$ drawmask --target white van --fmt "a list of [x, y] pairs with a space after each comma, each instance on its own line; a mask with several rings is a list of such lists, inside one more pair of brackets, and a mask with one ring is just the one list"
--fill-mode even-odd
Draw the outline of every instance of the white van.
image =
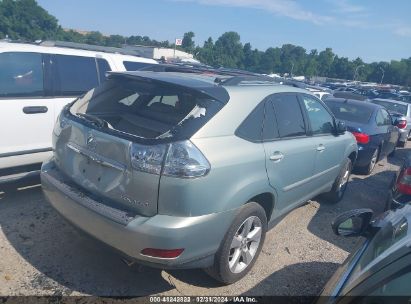
[[59, 42], [52, 43], [47, 42], [42, 45], [7, 42], [0, 42], [0, 176], [36, 170], [40, 165], [52, 152], [51, 135], [55, 121], [63, 107], [68, 103], [105, 80], [105, 73], [110, 70], [117, 71], [136, 70], [150, 64], [157, 64], [155, 60], [112, 52], [114, 48], [95, 47], [78, 44]]

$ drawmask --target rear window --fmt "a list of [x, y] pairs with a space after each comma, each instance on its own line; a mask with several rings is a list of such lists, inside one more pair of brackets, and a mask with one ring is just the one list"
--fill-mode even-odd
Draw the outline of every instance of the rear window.
[[43, 68], [42, 55], [38, 53], [18, 52], [8, 52], [4, 53], [0, 53], [0, 97], [38, 96], [44, 96], [44, 91]]
[[349, 121], [353, 122], [366, 124], [370, 120], [373, 110], [372, 108], [365, 106], [351, 104], [339, 102], [331, 102], [326, 100], [325, 103], [330, 108], [334, 115], [337, 119]]
[[88, 92], [71, 107], [71, 113], [87, 119], [83, 114], [96, 118], [103, 122], [111, 129], [139, 137], [152, 139], [154, 138], [173, 137], [177, 135], [183, 138], [188, 138], [200, 128], [216, 113], [222, 108], [223, 104], [199, 92], [195, 92], [171, 86], [161, 86], [152, 83], [148, 84], [122, 77], [109, 79], [101, 86]]
[[149, 63], [141, 62], [123, 61], [124, 67], [125, 67], [127, 71], [132, 71], [139, 70], [143, 68], [152, 65]]
[[398, 103], [393, 102], [389, 102], [380, 100], [372, 100], [372, 103], [374, 103], [382, 106], [386, 108], [388, 111], [393, 112], [399, 113], [403, 115], [407, 115], [407, 105], [403, 105]]

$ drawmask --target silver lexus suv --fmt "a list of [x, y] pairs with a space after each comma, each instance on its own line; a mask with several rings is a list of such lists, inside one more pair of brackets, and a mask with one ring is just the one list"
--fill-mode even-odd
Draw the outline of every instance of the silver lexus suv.
[[43, 164], [41, 175], [43, 189], [48, 200], [61, 215], [85, 232], [120, 251], [130, 259], [159, 268], [205, 268], [209, 274], [222, 283], [229, 284], [241, 279], [253, 266], [262, 248], [266, 232], [283, 215], [319, 194], [323, 194], [327, 202], [338, 202], [343, 196], [357, 151], [356, 141], [342, 123], [336, 122], [330, 111], [321, 101], [304, 90], [263, 81], [251, 76], [204, 73], [138, 71], [132, 72], [111, 73], [105, 83], [87, 93], [65, 108], [60, 115], [53, 132], [53, 146], [54, 156]]

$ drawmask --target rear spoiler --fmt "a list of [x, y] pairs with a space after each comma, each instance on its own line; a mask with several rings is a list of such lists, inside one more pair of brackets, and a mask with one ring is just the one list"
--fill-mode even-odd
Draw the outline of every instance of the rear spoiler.
[[197, 79], [183, 75], [177, 75], [173, 73], [167, 72], [138, 71], [137, 71], [131, 72], [107, 72], [107, 79], [120, 78], [125, 78], [134, 80], [140, 82], [162, 85], [169, 86], [179, 87], [187, 90], [196, 92], [225, 104], [229, 101], [230, 97], [226, 89], [218, 84], [204, 80]]

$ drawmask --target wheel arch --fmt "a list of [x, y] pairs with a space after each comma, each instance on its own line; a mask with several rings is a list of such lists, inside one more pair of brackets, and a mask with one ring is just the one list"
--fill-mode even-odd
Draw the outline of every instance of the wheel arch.
[[254, 196], [247, 201], [247, 203], [252, 202], [254, 202], [260, 205], [264, 210], [266, 215], [267, 221], [268, 223], [272, 217], [275, 203], [275, 197], [273, 193], [269, 192], [265, 192]]

